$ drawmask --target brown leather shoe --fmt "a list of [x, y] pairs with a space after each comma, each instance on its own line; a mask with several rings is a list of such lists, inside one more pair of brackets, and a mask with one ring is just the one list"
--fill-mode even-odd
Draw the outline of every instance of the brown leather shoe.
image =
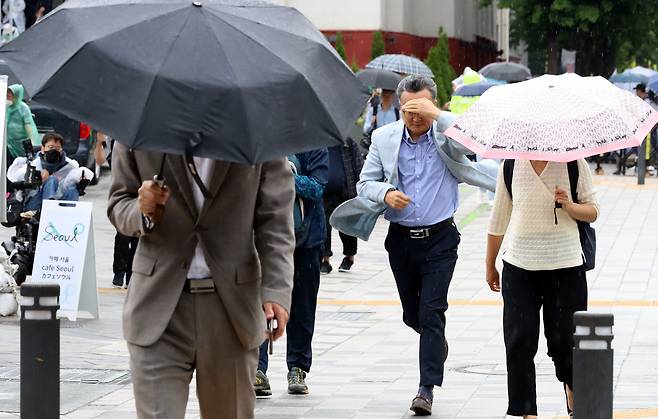
[[427, 416], [431, 415], [432, 411], [432, 400], [429, 400], [425, 397], [421, 395], [417, 395], [413, 400], [411, 405], [410, 410], [414, 412], [416, 416]]

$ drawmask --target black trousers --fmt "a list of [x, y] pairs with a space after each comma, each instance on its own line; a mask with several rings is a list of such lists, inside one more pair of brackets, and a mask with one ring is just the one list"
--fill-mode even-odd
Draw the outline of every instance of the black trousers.
[[[287, 345], [286, 358], [288, 370], [297, 367], [309, 373], [312, 362], [312, 350], [311, 346], [314, 329], [317, 303], [320, 281], [320, 271], [321, 245], [309, 249], [297, 248], [294, 253], [294, 281], [289, 322], [286, 329], [287, 337]], [[260, 346], [258, 368], [266, 374], [268, 367], [268, 342], [266, 341]]]
[[446, 318], [445, 313], [448, 307], [447, 294], [457, 260], [457, 250], [460, 240], [460, 235], [454, 223], [448, 223], [443, 229], [427, 238], [417, 239], [411, 238], [409, 234], [390, 228], [384, 245], [388, 252], [390, 265], [395, 278], [402, 306], [404, 323], [420, 334], [419, 366], [420, 370], [420, 385], [442, 385], [444, 374], [444, 363], [447, 357], [448, 346], [445, 337]]
[[132, 265], [139, 239], [134, 237], [125, 236], [117, 232], [115, 236], [114, 248], [113, 271], [114, 274], [125, 274], [130, 275], [132, 271]]
[[552, 358], [558, 380], [573, 389], [573, 374], [572, 355], [574, 326], [572, 317], [575, 312], [587, 309], [587, 286], [585, 274], [580, 268], [572, 268], [548, 271], [527, 271], [509, 264], [505, 263], [502, 275], [502, 293], [504, 304], [503, 324], [504, 338], [506, 350], [509, 404], [507, 414], [517, 416], [537, 414], [534, 358], [538, 348], [540, 325], [540, 311], [543, 307], [544, 330], [548, 348], [548, 355]]
[[[331, 242], [332, 244], [332, 228], [329, 222], [330, 217], [334, 210], [341, 204], [348, 199], [340, 196], [330, 195], [324, 197], [325, 217], [327, 234], [325, 239], [323, 257], [329, 257], [333, 256]], [[338, 233], [343, 245], [343, 252], [344, 256], [355, 256], [357, 253], [357, 238], [345, 234], [341, 232]]]

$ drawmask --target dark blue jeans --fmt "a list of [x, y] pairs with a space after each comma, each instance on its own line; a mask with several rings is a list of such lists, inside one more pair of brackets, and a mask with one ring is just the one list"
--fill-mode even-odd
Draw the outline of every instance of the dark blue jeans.
[[420, 370], [420, 385], [442, 385], [444, 374], [444, 365], [448, 349], [445, 337], [446, 311], [448, 307], [447, 294], [457, 260], [457, 249], [460, 242], [460, 235], [454, 223], [449, 223], [439, 231], [426, 238], [411, 238], [409, 233], [390, 228], [385, 243], [385, 247], [389, 255], [389, 262], [394, 275], [402, 306], [404, 323], [420, 334], [419, 366]]
[[[287, 327], [287, 347], [286, 358], [288, 370], [297, 367], [309, 373], [312, 362], [312, 353], [311, 344], [314, 331], [315, 317], [320, 280], [320, 262], [322, 254], [322, 247], [318, 246], [309, 249], [297, 248], [294, 253], [294, 281], [290, 317]], [[268, 368], [268, 342], [266, 341], [260, 346], [258, 369], [266, 373]]]
[[[28, 199], [25, 205], [25, 209], [28, 211], [35, 210], [40, 210], [42, 205], [43, 200], [54, 199], [59, 186], [59, 180], [53, 176], [50, 176], [46, 182], [41, 187], [34, 196]], [[76, 187], [72, 186], [65, 191], [63, 196], [58, 199], [65, 201], [79, 201], [79, 193]]]

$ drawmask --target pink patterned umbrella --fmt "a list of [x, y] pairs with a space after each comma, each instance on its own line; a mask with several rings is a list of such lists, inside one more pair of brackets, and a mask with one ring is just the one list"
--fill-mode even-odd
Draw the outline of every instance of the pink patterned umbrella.
[[477, 154], [487, 158], [539, 160], [565, 162], [629, 147], [638, 146], [658, 121], [658, 113], [650, 106], [630, 92], [619, 89], [602, 77], [583, 77], [573, 74], [565, 74], [560, 76], [546, 75], [526, 82], [492, 87], [444, 133]]

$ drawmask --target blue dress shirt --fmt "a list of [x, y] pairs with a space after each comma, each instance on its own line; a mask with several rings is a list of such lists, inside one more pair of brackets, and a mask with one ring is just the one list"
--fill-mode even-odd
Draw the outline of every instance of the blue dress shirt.
[[419, 138], [417, 142], [412, 141], [407, 129], [405, 127], [398, 158], [399, 190], [411, 198], [410, 204], [404, 210], [386, 209], [385, 218], [391, 222], [410, 227], [422, 227], [434, 225], [453, 216], [458, 207], [458, 180], [454, 177], [438, 154], [436, 145], [432, 139], [431, 130]]

